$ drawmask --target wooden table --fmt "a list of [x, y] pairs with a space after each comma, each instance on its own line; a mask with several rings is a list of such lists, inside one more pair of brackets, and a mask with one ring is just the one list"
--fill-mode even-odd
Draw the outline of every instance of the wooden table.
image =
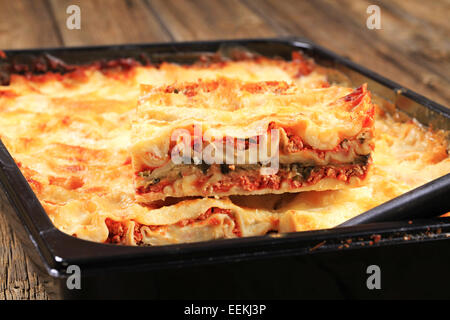
[[[88, 45], [196, 40], [286, 36], [293, 35], [306, 37], [444, 105], [449, 106], [450, 96], [450, 1], [396, 0], [309, 0], [136, 0], [94, 0], [90, 1], [62, 0], [16, 0], [0, 2], [0, 49]], [[47, 299], [43, 285], [32, 270], [29, 262], [16, 238], [11, 232], [4, 217], [0, 213], [0, 299]], [[66, 28], [67, 6], [77, 4], [81, 9], [81, 30]], [[366, 11], [370, 4], [377, 4], [381, 10], [381, 29], [367, 29], [366, 22], [369, 15]]]

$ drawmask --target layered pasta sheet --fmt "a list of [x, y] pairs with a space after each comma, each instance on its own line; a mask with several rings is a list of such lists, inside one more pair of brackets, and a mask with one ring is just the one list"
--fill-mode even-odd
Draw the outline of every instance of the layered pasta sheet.
[[0, 86], [0, 137], [10, 152], [55, 226], [67, 234], [93, 241], [134, 245], [156, 245], [261, 235], [271, 232], [285, 232], [329, 228], [431, 180], [450, 172], [450, 162], [444, 133], [424, 128], [413, 120], [399, 121], [398, 117], [384, 112], [383, 101], [376, 104], [373, 134], [374, 150], [371, 154], [373, 163], [361, 186], [349, 189], [262, 195], [235, 195], [219, 198], [171, 197], [146, 203], [137, 200], [133, 180], [135, 176], [130, 154], [132, 135], [132, 123], [136, 118], [136, 102], [140, 96], [140, 84], [162, 87], [177, 83], [216, 80], [223, 77], [243, 81], [283, 81], [302, 90], [319, 89], [342, 90], [342, 97], [350, 91], [328, 82], [328, 71], [321, 68], [295, 54], [293, 61], [259, 58], [184, 66], [166, 63], [158, 66], [124, 66], [111, 64], [109, 68], [101, 68], [97, 65], [82, 67], [63, 75], [49, 73], [33, 76], [12, 75], [10, 86]]
[[359, 185], [366, 176], [372, 149], [374, 107], [366, 85], [355, 89], [338, 86], [322, 88], [305, 88], [292, 82], [278, 81], [253, 82], [227, 78], [220, 78], [213, 80], [178, 83], [161, 87], [143, 86], [136, 117], [132, 127], [132, 144], [130, 149], [135, 176], [137, 199], [146, 202], [172, 197], [197, 196], [221, 196], [295, 192], [313, 190], [330, 190]]

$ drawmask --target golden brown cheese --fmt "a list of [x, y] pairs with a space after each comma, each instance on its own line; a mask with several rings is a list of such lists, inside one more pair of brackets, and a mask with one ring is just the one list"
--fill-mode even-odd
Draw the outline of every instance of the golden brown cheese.
[[193, 81], [226, 76], [247, 81], [293, 81], [306, 88], [319, 88], [327, 85], [325, 74], [318, 69], [310, 70], [297, 59], [292, 62], [266, 59], [221, 63], [204, 66], [183, 67], [165, 63], [158, 68], [137, 66], [123, 71], [103, 72], [95, 68], [86, 68], [62, 76], [49, 74], [31, 77], [12, 75], [10, 86], [0, 87], [0, 136], [22, 171], [56, 227], [68, 234], [93, 241], [143, 245], [175, 243], [265, 234], [270, 231], [292, 231], [332, 227], [366, 210], [444, 174], [450, 172], [450, 161], [446, 151], [447, 143], [441, 135], [422, 128], [415, 122], [404, 123], [396, 122], [388, 115], [380, 115], [375, 124], [375, 147], [373, 169], [366, 186], [348, 191], [305, 192], [297, 195], [253, 196], [228, 199], [186, 199], [173, 203], [168, 202], [145, 206], [138, 204], [134, 197], [133, 174], [129, 153], [131, 120], [134, 115], [140, 84], [163, 85], [181, 81]]

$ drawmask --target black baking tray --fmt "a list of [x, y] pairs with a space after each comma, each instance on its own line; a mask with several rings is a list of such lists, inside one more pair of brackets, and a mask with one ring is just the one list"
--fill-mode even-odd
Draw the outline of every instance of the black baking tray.
[[[450, 265], [450, 218], [437, 218], [413, 221], [392, 221], [323, 230], [281, 234], [270, 234], [263, 236], [151, 247], [120, 246], [86, 241], [64, 234], [54, 227], [35, 195], [3, 144], [0, 142], [0, 202], [2, 209], [44, 283], [51, 298], [184, 298], [188, 299], [233, 298], [253, 299], [344, 298], [449, 298], [450, 273], [446, 271]], [[67, 71], [67, 65], [80, 64], [126, 58], [155, 63], [166, 61], [190, 63], [205, 55], [234, 48], [240, 48], [271, 57], [276, 56], [289, 59], [292, 51], [301, 50], [320, 64], [338, 69], [350, 78], [355, 86], [367, 81], [372, 92], [392, 102], [401, 110], [434, 128], [450, 130], [450, 110], [377, 74], [306, 40], [297, 38], [284, 38], [150, 44], [6, 51], [7, 58], [0, 61], [1, 81], [7, 82], [10, 72], [27, 72], [38, 73], [46, 70]], [[367, 267], [371, 265], [378, 265], [381, 270], [381, 290], [369, 290], [366, 284], [368, 276]], [[67, 288], [66, 281], [68, 276], [67, 267], [76, 264], [81, 270], [81, 290]], [[403, 201], [410, 204], [418, 201], [415, 192], [410, 192]], [[439, 187], [446, 188], [450, 187], [450, 174], [441, 179]], [[423, 192], [416, 210], [427, 210]], [[450, 210], [448, 200], [439, 205], [443, 213]]]

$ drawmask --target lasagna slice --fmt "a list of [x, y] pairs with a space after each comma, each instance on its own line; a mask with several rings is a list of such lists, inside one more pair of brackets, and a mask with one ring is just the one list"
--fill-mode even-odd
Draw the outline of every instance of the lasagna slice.
[[132, 125], [132, 143], [130, 149], [135, 178], [136, 195], [139, 202], [148, 202], [169, 197], [242, 195], [293, 192], [312, 190], [330, 190], [356, 186], [366, 177], [371, 158], [374, 116], [374, 108], [366, 84], [356, 89], [335, 86], [311, 90], [288, 82], [245, 82], [233, 79], [220, 78], [215, 80], [189, 82], [160, 87], [142, 86], [135, 120]]
[[107, 234], [107, 243], [134, 245], [159, 245], [181, 243], [186, 243], [211, 240], [262, 235], [278, 229], [279, 214], [263, 209], [242, 208], [234, 204], [228, 199], [200, 198], [202, 199], [186, 199], [171, 205], [165, 205], [159, 208], [152, 208], [151, 214], [138, 214], [125, 221], [119, 217], [110, 215], [104, 219], [106, 228], [102, 226], [102, 230]]

